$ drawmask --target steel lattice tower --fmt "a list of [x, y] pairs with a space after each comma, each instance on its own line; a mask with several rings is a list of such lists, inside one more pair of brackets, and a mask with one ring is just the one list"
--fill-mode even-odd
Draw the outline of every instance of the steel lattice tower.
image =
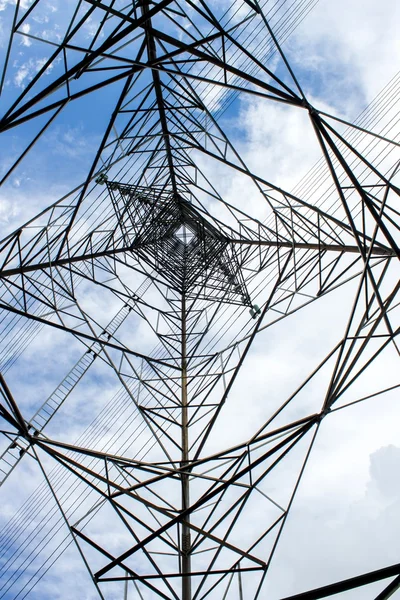
[[[81, 556], [100, 598], [155, 598], [195, 600], [206, 598], [263, 598], [269, 570], [315, 442], [333, 412], [366, 398], [357, 387], [375, 363], [383, 364], [382, 378], [369, 393], [379, 397], [389, 391], [382, 359], [391, 350], [398, 358], [399, 246], [397, 170], [399, 144], [387, 132], [361, 122], [350, 123], [311, 104], [281, 45], [301, 17], [293, 8], [278, 22], [267, 2], [244, 0], [235, 18], [212, 1], [88, 0], [71, 2], [71, 16], [55, 42], [33, 32], [44, 5], [42, 0], [15, 4], [1, 83], [3, 107], [0, 129], [6, 141], [10, 132], [25, 131], [30, 138], [16, 159], [7, 166], [2, 185], [59, 119], [69, 119], [71, 107], [90, 98], [94, 111], [107, 91], [108, 120], [100, 116], [101, 139], [85, 181], [0, 242], [0, 275], [2, 323], [5, 342], [24, 323], [31, 335], [53, 327], [83, 344], [83, 355], [33, 416], [23, 414], [20, 400], [7, 385], [6, 362], [1, 377], [1, 429], [9, 444], [0, 459], [1, 484], [22, 459], [36, 461], [61, 523]], [[250, 438], [229, 440], [214, 434], [256, 344], [285, 319], [338, 290], [348, 291], [348, 320], [335, 345], [293, 393], [266, 411]], [[293, 194], [250, 170], [224, 130], [223, 116], [239, 94], [305, 113], [320, 148], [324, 181]], [[75, 442], [46, 434], [46, 425], [83, 383], [94, 363], [112, 373], [121, 391], [110, 403], [106, 426], [101, 412], [90, 435]], [[400, 565], [394, 565], [291, 597], [312, 600], [396, 576], [377, 597], [388, 598], [400, 583]], [[13, 98], [6, 84], [21, 38], [47, 53], [29, 82]], [[107, 324], [85, 305], [88, 291], [93, 289], [118, 309]], [[251, 186], [230, 202], [220, 193], [220, 181], [230, 174]], [[295, 478], [287, 476], [286, 495], [274, 494], [273, 478], [293, 471], [292, 456], [297, 457]], [[303, 400], [318, 379], [319, 406], [311, 411]], [[118, 398], [124, 398], [133, 416], [127, 419]], [[83, 34], [89, 22], [97, 23], [91, 39]], [[45, 542], [57, 558], [57, 551], [48, 537]], [[249, 380], [247, 402], [251, 411], [251, 384]], [[254, 197], [261, 210], [252, 212]]]

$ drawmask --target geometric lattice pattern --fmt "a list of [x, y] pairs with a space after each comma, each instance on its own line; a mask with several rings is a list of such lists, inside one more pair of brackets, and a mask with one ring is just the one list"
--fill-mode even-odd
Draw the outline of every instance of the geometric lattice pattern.
[[[0, 241], [0, 300], [1, 320], [0, 429], [6, 444], [0, 459], [0, 486], [23, 460], [35, 464], [43, 483], [27, 506], [23, 528], [14, 520], [5, 531], [3, 554], [3, 598], [18, 598], [31, 592], [59, 557], [73, 548], [100, 599], [157, 598], [182, 600], [264, 598], [271, 569], [317, 439], [334, 413], [369, 399], [383, 397], [397, 387], [386, 382], [399, 358], [399, 163], [398, 122], [387, 107], [388, 120], [351, 123], [311, 104], [305, 74], [298, 74], [284, 52], [273, 6], [253, 0], [225, 3], [168, 0], [129, 2], [91, 0], [66, 3], [69, 14], [51, 41], [36, 25], [44, 22], [46, 2], [15, 3], [0, 89], [5, 94], [0, 133], [23, 132], [24, 147], [2, 176], [5, 184], [34, 147], [38, 148], [54, 125], [75, 117], [71, 105], [89, 121], [98, 112], [96, 148], [83, 182]], [[338, 290], [347, 318], [343, 329], [332, 323], [336, 342], [289, 395], [265, 386], [252, 434], [234, 438], [224, 416], [233, 395], [253, 413], [254, 382], [246, 369], [261, 348], [274, 352], [268, 333]], [[237, 94], [304, 115], [322, 158], [303, 186], [293, 192], [251, 170], [226, 131], [223, 115], [230, 109], [240, 122]], [[24, 348], [45, 331], [83, 349], [75, 363], [66, 365], [62, 382], [30, 411], [9, 380]], [[400, 566], [394, 565], [292, 597], [312, 600], [395, 577], [377, 597], [382, 600], [398, 590]], [[21, 35], [35, 57], [37, 70], [13, 95], [7, 85], [19, 56]], [[88, 426], [75, 441], [60, 415], [73, 400], [76, 429]], [[97, 417], [83, 399], [96, 382], [102, 408]], [[19, 542], [33, 553], [32, 565], [18, 549]], [[285, 24], [289, 27], [296, 19], [288, 8]], [[94, 24], [95, 34], [89, 40], [85, 31]], [[106, 401], [108, 381], [113, 395]], [[257, 370], [267, 376], [263, 363]]]

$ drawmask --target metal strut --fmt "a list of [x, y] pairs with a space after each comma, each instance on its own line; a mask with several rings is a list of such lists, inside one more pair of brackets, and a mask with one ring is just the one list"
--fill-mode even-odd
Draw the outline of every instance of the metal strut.
[[[187, 468], [189, 460], [188, 418], [188, 397], [187, 374], [187, 343], [186, 320], [186, 299], [184, 290], [182, 295], [181, 314], [181, 365], [182, 369], [181, 382], [181, 395], [182, 411], [181, 415], [182, 443], [182, 458], [181, 462], [182, 470], [181, 476], [182, 490], [182, 510], [184, 511], [190, 506], [189, 474]], [[190, 517], [188, 514], [182, 523], [181, 544], [181, 554], [182, 560], [181, 564], [182, 574], [182, 600], [191, 600], [191, 564], [190, 547], [191, 543], [190, 538]]]
[[[40, 432], [45, 428], [93, 363], [101, 350], [101, 342], [96, 342], [91, 345], [89, 350], [84, 353], [61, 382], [35, 413], [28, 424], [28, 428]], [[7, 448], [0, 456], [0, 486], [3, 484], [24, 455], [30, 448], [30, 443], [21, 436], [16, 436]], [[112, 336], [122, 324], [130, 313], [130, 306], [124, 305], [111, 320], [104, 330], [103, 335], [108, 336]]]

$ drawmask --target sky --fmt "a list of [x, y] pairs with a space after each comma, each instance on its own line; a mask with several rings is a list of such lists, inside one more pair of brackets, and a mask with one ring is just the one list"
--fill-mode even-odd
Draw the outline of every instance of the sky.
[[[324, 420], [273, 561], [263, 595], [273, 600], [398, 562], [396, 531], [399, 518], [400, 488], [394, 475], [400, 467], [400, 443], [398, 439], [398, 394], [397, 390], [334, 413]], [[311, 104], [351, 122], [368, 106], [397, 73], [399, 8], [396, 0], [337, 2], [320, 1], [282, 46]], [[221, 424], [210, 441], [209, 450], [248, 439], [273, 410], [296, 389], [340, 338], [348, 318], [355, 286], [353, 282], [260, 333], [227, 402]], [[97, 95], [97, 99], [68, 107], [3, 186], [0, 196], [1, 238], [84, 180], [96, 150], [107, 118], [121, 87], [116, 86]], [[322, 155], [306, 112], [244, 94], [221, 117], [221, 124], [250, 170], [285, 189], [292, 190]], [[81, 355], [83, 345], [45, 326], [8, 373], [7, 380], [28, 417], [34, 412]], [[73, 441], [120, 388], [107, 369], [97, 363], [51, 424], [48, 435]], [[65, 600], [73, 595], [90, 600], [97, 597], [76, 550], [71, 546], [26, 598]], [[265, 216], [257, 195], [246, 179], [198, 155], [199, 164], [207, 171], [222, 197], [236, 206], [246, 205], [248, 212], [260, 218]], [[1, 523], [5, 523], [44, 478], [32, 460], [24, 459], [1, 489]], [[5, 87], [4, 104], [32, 78], [43, 57], [35, 54], [29, 38], [21, 37]], [[385, 385], [398, 385], [395, 353], [391, 351], [375, 362], [354, 394], [354, 398], [373, 391], [382, 379]], [[55, 40], [64, 15], [75, 4], [41, 0], [43, 9], [36, 19], [35, 26]], [[83, 284], [85, 309], [92, 312], [100, 323], [106, 324], [120, 304]], [[32, 124], [6, 132], [1, 143], [4, 173], [35, 129]], [[288, 417], [319, 404], [327, 376], [325, 372], [308, 387]], [[272, 494], [284, 502], [299, 466], [295, 461], [278, 472], [270, 484]], [[138, 318], [133, 317], [120, 339], [139, 339], [145, 349], [154, 342]], [[0, 0], [0, 50], [4, 54], [13, 5], [11, 0]], [[383, 584], [345, 594], [346, 600], [374, 599]], [[8, 591], [0, 591], [5, 600], [25, 597], [17, 585]], [[120, 419], [135, 418], [131, 407], [122, 404]], [[97, 23], [89, 20], [84, 34], [90, 41]], [[283, 67], [276, 55], [270, 60], [276, 73], [281, 74]], [[229, 1], [212, 5], [229, 9]], [[309, 196], [316, 199], [319, 190], [312, 189]], [[138, 597], [131, 588], [129, 598]]]

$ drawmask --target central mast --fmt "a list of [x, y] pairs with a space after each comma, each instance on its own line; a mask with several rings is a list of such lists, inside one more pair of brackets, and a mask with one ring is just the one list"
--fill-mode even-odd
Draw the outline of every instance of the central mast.
[[[186, 320], [186, 303], [185, 288], [183, 288], [181, 306], [181, 410], [181, 425], [182, 433], [181, 437], [182, 453], [181, 467], [182, 467], [181, 479], [182, 485], [182, 510], [184, 511], [190, 506], [189, 487], [189, 474], [187, 468], [189, 457], [188, 422], [188, 397], [187, 374], [187, 343]], [[182, 522], [181, 545], [182, 589], [182, 600], [191, 600], [191, 567], [190, 544], [190, 534], [189, 515]]]
[[[182, 491], [182, 508], [183, 512], [189, 505], [189, 476], [186, 468], [189, 457], [188, 432], [188, 406], [187, 383], [187, 360], [186, 305], [186, 245], [183, 253], [184, 269], [181, 306], [181, 422], [181, 444], [182, 448], [181, 455], [181, 467], [186, 471], [181, 473]], [[162, 86], [158, 69], [152, 69], [152, 77], [161, 127], [163, 132], [163, 136], [168, 165], [169, 175], [173, 191], [177, 195], [176, 181], [169, 135], [168, 123], [166, 118]], [[182, 522], [181, 547], [182, 595], [182, 600], [191, 600], [191, 569], [189, 516]], [[146, 36], [148, 59], [153, 62], [157, 57], [156, 45], [152, 32], [152, 21], [150, 17], [143, 23]], [[143, 0], [141, 10], [144, 17], [149, 11], [149, 0]]]

